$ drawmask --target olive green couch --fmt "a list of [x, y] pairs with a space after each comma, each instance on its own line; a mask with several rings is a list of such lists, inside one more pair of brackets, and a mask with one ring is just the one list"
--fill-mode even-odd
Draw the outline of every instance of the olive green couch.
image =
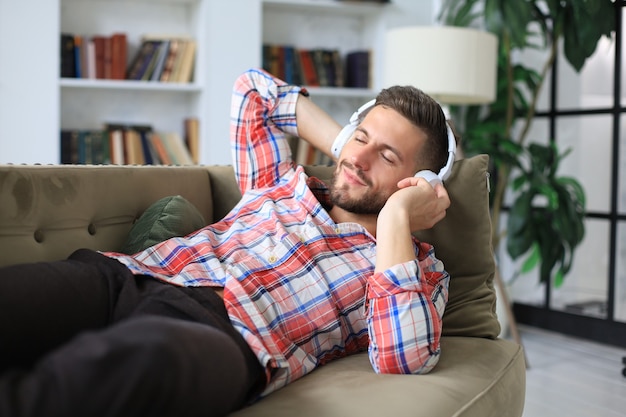
[[[494, 265], [492, 254], [486, 171], [488, 160], [485, 155], [457, 161], [447, 184], [452, 203], [446, 218], [431, 230], [421, 233], [418, 237], [435, 245], [437, 256], [442, 259], [451, 275], [449, 302], [444, 317], [441, 358], [435, 369], [427, 375], [378, 375], [373, 372], [365, 352], [334, 361], [235, 414], [239, 416], [282, 416], [315, 417], [344, 416], [517, 417], [522, 416], [525, 394], [525, 365], [522, 347], [511, 341], [499, 338], [500, 328], [495, 314]], [[240, 197], [231, 166], [197, 166], [189, 167], [155, 166], [1, 165], [0, 170], [0, 266], [30, 261], [62, 259], [79, 247], [101, 250], [119, 250], [136, 220], [154, 202], [165, 196], [181, 195], [195, 206], [207, 222], [219, 219], [231, 209]], [[326, 167], [307, 167], [309, 173], [327, 179], [331, 170]]]

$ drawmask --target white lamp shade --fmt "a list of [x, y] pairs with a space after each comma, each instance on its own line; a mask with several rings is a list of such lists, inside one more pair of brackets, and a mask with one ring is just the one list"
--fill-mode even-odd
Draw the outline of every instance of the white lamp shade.
[[385, 88], [394, 85], [412, 85], [422, 90], [443, 104], [476, 104], [487, 103], [495, 100], [496, 88], [497, 54], [497, 38], [493, 34], [475, 29], [444, 26], [406, 27], [392, 29], [386, 33], [386, 40], [383, 78]]

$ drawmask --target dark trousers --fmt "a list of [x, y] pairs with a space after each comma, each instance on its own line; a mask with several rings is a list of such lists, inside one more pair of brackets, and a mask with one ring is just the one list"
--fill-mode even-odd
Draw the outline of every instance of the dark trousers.
[[0, 269], [0, 416], [221, 416], [241, 407], [259, 394], [265, 384], [265, 374], [254, 354], [241, 336], [230, 324], [222, 299], [210, 288], [179, 288], [148, 277], [134, 276], [119, 262], [88, 250], [79, 250], [66, 261], [13, 266]]

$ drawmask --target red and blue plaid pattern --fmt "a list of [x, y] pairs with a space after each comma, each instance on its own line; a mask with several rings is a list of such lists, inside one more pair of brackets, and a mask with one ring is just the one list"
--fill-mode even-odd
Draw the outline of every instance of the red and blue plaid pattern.
[[173, 238], [132, 256], [109, 254], [127, 265], [134, 273], [150, 275], [176, 285], [223, 287], [225, 304], [233, 324], [242, 334], [267, 370], [268, 384], [265, 394], [284, 386], [332, 359], [368, 349], [374, 371], [384, 373], [422, 373], [431, 370], [439, 358], [442, 317], [448, 294], [448, 276], [430, 245], [415, 241], [416, 259], [375, 274], [376, 241], [363, 227], [354, 223], [335, 223], [324, 208], [328, 203], [328, 190], [320, 180], [307, 177], [302, 168], [294, 164], [284, 132], [296, 135], [295, 104], [301, 88], [287, 85], [261, 70], [250, 70], [238, 79], [234, 89], [231, 116], [231, 136], [236, 175], [243, 194], [241, 202], [222, 220], [183, 238]]

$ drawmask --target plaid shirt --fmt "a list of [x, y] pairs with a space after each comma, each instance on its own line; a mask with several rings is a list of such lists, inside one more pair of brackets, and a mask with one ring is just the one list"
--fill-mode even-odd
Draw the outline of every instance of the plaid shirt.
[[301, 167], [294, 164], [284, 132], [296, 135], [295, 103], [302, 88], [287, 85], [260, 70], [251, 70], [240, 76], [234, 87], [231, 114], [231, 143], [237, 179], [243, 193], [242, 200], [224, 219], [183, 238], [173, 238], [132, 256], [110, 253], [137, 274], [146, 274], [180, 286], [216, 286], [224, 288], [224, 301], [232, 323], [249, 344], [267, 370], [268, 384], [264, 395], [299, 378], [332, 359], [368, 349], [370, 360], [375, 371], [381, 373], [421, 373], [429, 371], [437, 362], [440, 351], [441, 321], [448, 294], [447, 288], [449, 277], [430, 245], [415, 241], [416, 260], [393, 266], [384, 272], [374, 273], [377, 241], [361, 225], [353, 223], [335, 223], [324, 208], [329, 206], [327, 187], [320, 181], [307, 176]]

